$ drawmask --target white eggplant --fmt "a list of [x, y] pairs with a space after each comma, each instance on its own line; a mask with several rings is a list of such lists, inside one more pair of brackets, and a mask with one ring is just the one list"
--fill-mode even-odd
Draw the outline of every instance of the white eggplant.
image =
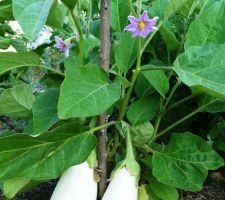
[[84, 162], [84, 163], [71, 167], [64, 172], [59, 181], [52, 195], [51, 200], [96, 200], [97, 198], [97, 183], [94, 179], [94, 169], [89, 167], [89, 166], [88, 162]]
[[136, 178], [135, 176], [131, 176], [127, 169], [124, 167], [118, 171], [111, 181], [104, 195], [102, 200], [137, 200], [138, 198], [138, 190], [136, 182]]
[[122, 126], [121, 129], [126, 137], [126, 155], [124, 160], [120, 161], [112, 172], [111, 175], [112, 180], [111, 181], [104, 195], [102, 200], [137, 200], [138, 198], [138, 183], [140, 175], [140, 167], [135, 158], [135, 156], [133, 150], [132, 142], [130, 134], [130, 126], [124, 122], [122, 122]]
[[17, 52], [15, 48], [14, 47], [10, 45], [8, 49], [0, 49], [0, 52]]

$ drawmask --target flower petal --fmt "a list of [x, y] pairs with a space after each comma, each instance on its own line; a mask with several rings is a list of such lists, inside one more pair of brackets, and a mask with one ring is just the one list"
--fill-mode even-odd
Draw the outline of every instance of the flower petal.
[[155, 25], [157, 21], [159, 18], [160, 17], [155, 17], [152, 19], [148, 20], [148, 23], [152, 23], [150, 24]]
[[128, 18], [131, 24], [137, 24], [141, 21], [133, 16], [128, 16]]
[[146, 22], [149, 21], [149, 17], [147, 11], [144, 11], [142, 15], [141, 15], [139, 19], [142, 21]]
[[124, 30], [127, 31], [133, 32], [134, 31], [138, 28], [138, 25], [134, 24], [128, 24], [130, 25], [126, 26]]
[[132, 34], [132, 38], [133, 37], [141, 36], [141, 30], [140, 29], [136, 29]]
[[65, 57], [68, 57], [69, 55], [69, 48], [67, 48], [64, 52]]
[[57, 43], [64, 42], [60, 37], [56, 36], [55, 35], [55, 40]]

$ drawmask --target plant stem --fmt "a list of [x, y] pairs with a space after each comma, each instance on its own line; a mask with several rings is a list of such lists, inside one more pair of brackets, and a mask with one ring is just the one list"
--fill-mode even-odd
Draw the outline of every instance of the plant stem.
[[92, 19], [92, 1], [93, 0], [89, 1], [89, 9], [87, 13], [88, 17], [87, 15], [88, 19], [86, 20], [88, 20], [87, 25], [87, 34], [86, 32], [87, 38], [89, 38], [90, 32], [90, 27]]
[[[106, 127], [104, 127], [105, 122], [108, 120], [107, 113], [102, 113], [99, 117], [99, 124], [103, 126], [100, 130], [97, 135], [97, 139], [98, 141], [97, 146], [98, 168], [100, 172], [100, 180], [98, 184], [98, 199], [102, 199], [103, 196], [106, 189], [107, 183], [107, 131]], [[100, 24], [101, 40], [101, 66], [107, 73], [109, 72], [110, 54], [110, 0], [101, 0]]]
[[[142, 48], [141, 54], [142, 53], [143, 53], [146, 48], [147, 47], [149, 43], [155, 35], [157, 32], [158, 31], [154, 32], [148, 37], [148, 38], [145, 42]], [[158, 24], [157, 28], [160, 29], [160, 28], [164, 22], [162, 21]]]
[[137, 0], [137, 14], [140, 15], [142, 6], [142, 0]]
[[127, 3], [128, 1], [128, 6], [130, 11], [133, 16], [137, 17], [137, 15], [134, 9], [132, 4], [132, 0], [128, 0]]
[[179, 101], [178, 101], [167, 108], [167, 110], [170, 110], [176, 108], [185, 103], [191, 100], [196, 97], [197, 97], [197, 94], [193, 94], [189, 96], [188, 96], [183, 99]]
[[203, 110], [205, 109], [203, 108], [205, 108], [211, 104], [216, 103], [214, 102], [218, 101], [218, 98], [215, 98], [214, 100], [198, 108], [194, 111], [187, 115], [181, 119], [177, 121], [162, 131], [151, 140], [154, 141], [159, 137], [160, 137], [165, 134], [169, 131], [171, 130], [180, 124], [189, 119]]
[[153, 141], [159, 137], [163, 135], [177, 126], [185, 121], [189, 119], [198, 113], [199, 113], [200, 109], [197, 109], [191, 113], [187, 115], [181, 119], [177, 121], [162, 131], [153, 138]]
[[118, 121], [121, 121], [123, 118], [125, 114], [127, 106], [129, 102], [131, 94], [137, 78], [140, 72], [141, 58], [141, 39], [139, 36], [138, 41], [138, 50], [137, 61], [136, 68], [133, 72], [131, 80], [131, 84], [127, 91], [123, 100], [122, 103], [119, 113], [118, 117]]
[[171, 53], [169, 49], [167, 49], [167, 62], [168, 66], [170, 66], [171, 60]]
[[161, 97], [159, 112], [156, 118], [155, 129], [154, 128], [153, 139], [157, 134], [158, 130], [162, 119], [165, 114], [165, 111], [171, 99], [179, 85], [181, 81], [179, 80], [178, 79], [177, 83], [176, 83], [171, 91], [171, 92], [165, 103], [163, 105], [163, 100]]
[[113, 138], [114, 143], [112, 148], [110, 152], [109, 158], [112, 159], [116, 153], [117, 150], [120, 144], [120, 140], [119, 142], [120, 136], [118, 132], [115, 132], [114, 139]]
[[43, 65], [40, 65], [35, 67], [39, 67], [47, 70], [59, 75], [63, 77], [65, 76], [65, 74], [54, 69]]
[[88, 133], [93, 133], [106, 128], [108, 127], [119, 123], [118, 121], [110, 121], [112, 122], [105, 123], [96, 127], [89, 130]]
[[147, 65], [145, 65], [141, 67], [141, 71], [157, 70], [169, 70], [169, 71], [173, 70], [173, 67], [161, 66]]
[[172, 89], [170, 94], [165, 103], [163, 107], [163, 113], [165, 111], [168, 105], [174, 94], [179, 86], [181, 82], [179, 78], [177, 82]]
[[79, 54], [80, 58], [80, 65], [83, 65], [83, 35], [79, 20], [78, 18], [74, 13], [72, 9], [69, 10], [75, 25], [76, 25], [77, 30], [79, 35], [79, 46], [80, 52], [79, 51], [80, 56]]
[[162, 115], [163, 102], [163, 98], [161, 96], [160, 99], [159, 109], [156, 117], [156, 121], [154, 126], [154, 130], [152, 138], [154, 138], [158, 131], [161, 121], [163, 116]]

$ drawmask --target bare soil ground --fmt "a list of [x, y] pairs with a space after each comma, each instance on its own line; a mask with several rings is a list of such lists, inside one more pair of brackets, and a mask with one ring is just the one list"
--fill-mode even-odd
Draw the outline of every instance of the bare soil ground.
[[[220, 184], [222, 185], [215, 185], [205, 186], [202, 191], [194, 193], [192, 192], [180, 192], [180, 196], [179, 200], [225, 200], [225, 184]], [[18, 195], [12, 200], [49, 200], [55, 186], [55, 183], [49, 182], [47, 183], [45, 183], [34, 189], [29, 192], [22, 193]], [[3, 197], [0, 197], [0, 200], [7, 200]]]

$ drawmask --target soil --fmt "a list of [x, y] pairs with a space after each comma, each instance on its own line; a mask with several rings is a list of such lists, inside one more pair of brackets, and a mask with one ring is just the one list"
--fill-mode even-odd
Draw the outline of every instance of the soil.
[[222, 186], [205, 186], [202, 191], [195, 193], [185, 193], [182, 195], [180, 195], [180, 200], [225, 200], [225, 185], [220, 185]]
[[[194, 193], [188, 192], [184, 192], [180, 191], [180, 196], [179, 200], [225, 200], [225, 183], [223, 183], [219, 185], [215, 185], [205, 186], [202, 191]], [[49, 183], [45, 183], [34, 189], [29, 192], [21, 193], [16, 196], [13, 200], [49, 200], [51, 195], [53, 191], [55, 186], [55, 182], [47, 182]], [[0, 197], [0, 200], [6, 200], [4, 197]]]

